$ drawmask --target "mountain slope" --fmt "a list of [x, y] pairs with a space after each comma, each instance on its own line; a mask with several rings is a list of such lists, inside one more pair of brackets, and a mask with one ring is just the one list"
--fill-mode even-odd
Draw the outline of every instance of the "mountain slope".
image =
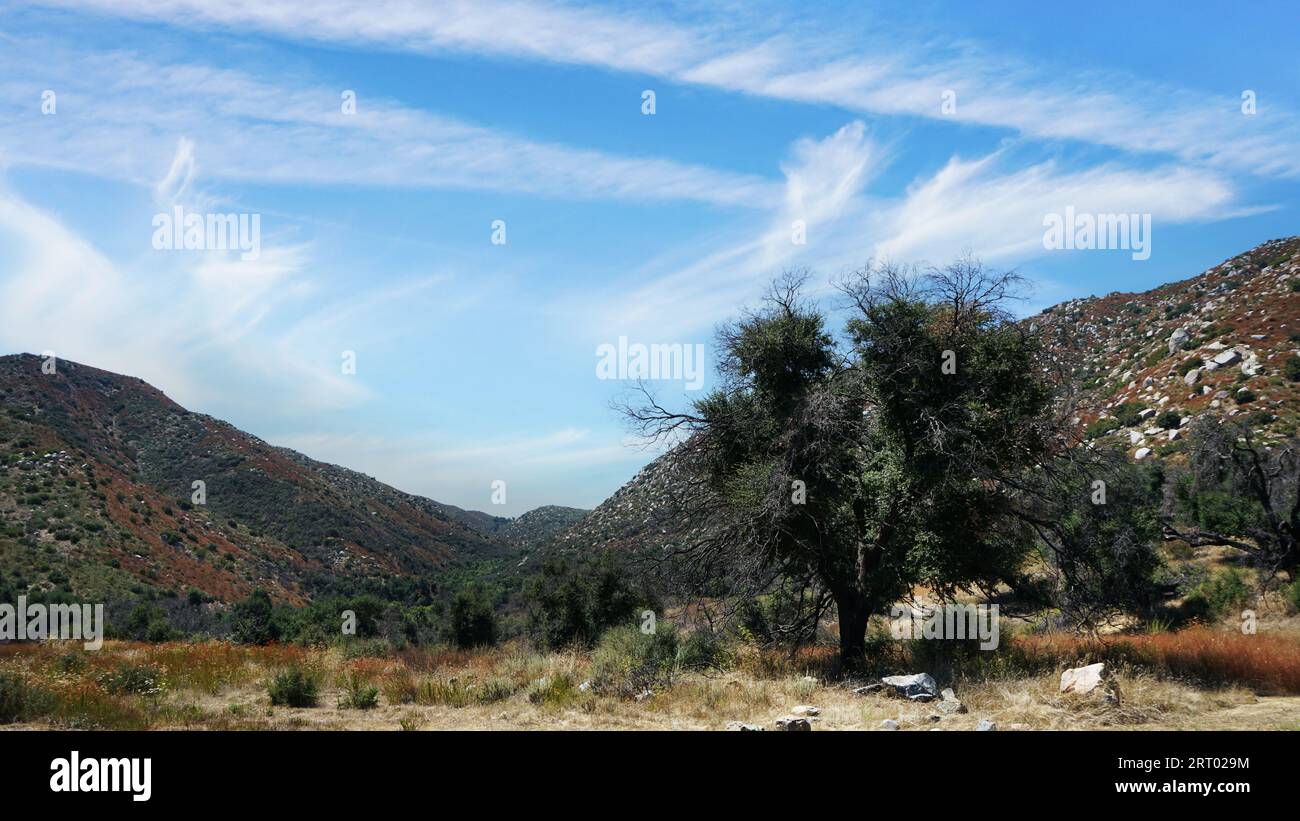
[[[1300, 236], [1265, 243], [1191, 278], [1137, 294], [1118, 293], [1064, 302], [1022, 322], [1025, 328], [1042, 339], [1045, 371], [1059, 375], [1062, 393], [1074, 395], [1079, 429], [1090, 431], [1095, 440], [1123, 443], [1133, 458], [1157, 459], [1175, 455], [1184, 445], [1182, 429], [1201, 414], [1246, 418], [1265, 441], [1294, 433], [1300, 412], [1300, 384], [1287, 376], [1287, 359], [1300, 356]], [[670, 454], [656, 460], [573, 527], [558, 536], [549, 548], [565, 554], [609, 549], [661, 552], [704, 524], [680, 515], [672, 493], [685, 483], [676, 476]], [[1299, 361], [1292, 374], [1300, 379]]]
[[[42, 373], [40, 356], [0, 356], [0, 574], [20, 588], [118, 593], [144, 584], [174, 591], [194, 587], [227, 602], [261, 585], [283, 600], [302, 601], [314, 592], [343, 584], [429, 584], [443, 570], [466, 559], [506, 555], [506, 545], [465, 524], [467, 519], [493, 519], [398, 491], [369, 477], [278, 448], [211, 417], [187, 411], [144, 381], [61, 360], [54, 374]], [[205, 503], [192, 504], [195, 482], [204, 482]]]
[[1027, 321], [1028, 329], [1040, 335], [1051, 367], [1063, 373], [1065, 387], [1077, 393], [1080, 425], [1088, 425], [1093, 439], [1120, 441], [1136, 459], [1154, 458], [1178, 451], [1186, 423], [1199, 416], [1245, 417], [1266, 441], [1295, 431], [1300, 385], [1288, 376], [1287, 360], [1300, 354], [1300, 236], [1268, 242], [1193, 277], [1138, 294], [1119, 293], [1062, 303]]

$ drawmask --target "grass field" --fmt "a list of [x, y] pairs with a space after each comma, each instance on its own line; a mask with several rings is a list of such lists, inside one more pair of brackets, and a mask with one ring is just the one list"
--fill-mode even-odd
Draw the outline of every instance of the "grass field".
[[[877, 729], [883, 719], [896, 719], [903, 730], [970, 730], [983, 718], [997, 722], [999, 729], [1300, 729], [1300, 638], [1287, 629], [1251, 636], [1220, 629], [1199, 628], [1173, 633], [1117, 637], [1098, 642], [1065, 635], [1019, 636], [991, 654], [937, 654], [932, 642], [891, 642], [877, 648], [875, 670], [842, 676], [831, 648], [810, 648], [792, 655], [734, 647], [705, 668], [664, 670], [647, 693], [590, 685], [598, 662], [586, 651], [540, 652], [521, 642], [475, 651], [417, 648], [385, 651], [365, 643], [346, 648], [252, 647], [220, 642], [147, 644], [110, 642], [100, 652], [85, 652], [75, 645], [13, 644], [0, 647], [0, 719], [11, 729], [68, 728], [97, 729], [679, 729], [718, 730], [735, 721], [768, 727], [799, 704], [818, 707], [817, 730]], [[855, 695], [851, 688], [884, 673], [910, 673], [924, 670], [955, 689], [968, 712], [940, 717], [934, 707], [876, 694]], [[1109, 662], [1122, 695], [1119, 705], [1057, 692], [1061, 669], [1099, 659]], [[272, 705], [272, 689], [283, 703]]]

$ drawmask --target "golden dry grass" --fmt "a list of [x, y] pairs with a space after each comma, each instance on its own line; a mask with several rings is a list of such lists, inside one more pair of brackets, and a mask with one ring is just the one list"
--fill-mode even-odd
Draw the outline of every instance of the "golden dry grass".
[[[1037, 669], [992, 675], [961, 675], [950, 680], [969, 712], [933, 719], [935, 708], [878, 695], [853, 695], [852, 681], [838, 679], [833, 649], [812, 648], [793, 655], [743, 651], [725, 674], [684, 673], [641, 702], [581, 689], [590, 674], [590, 656], [577, 652], [540, 653], [519, 642], [483, 651], [406, 650], [387, 657], [350, 658], [340, 650], [280, 646], [244, 647], [218, 642], [153, 645], [109, 642], [98, 654], [52, 644], [0, 647], [0, 672], [18, 673], [47, 697], [42, 711], [13, 727], [264, 729], [724, 729], [732, 720], [767, 727], [801, 703], [818, 707], [817, 730], [876, 730], [884, 718], [895, 719], [904, 730], [970, 730], [983, 718], [996, 721], [1001, 729], [1300, 729], [1300, 697], [1262, 694], [1240, 683], [1196, 683], [1173, 676], [1172, 668], [1253, 675], [1272, 670], [1284, 681], [1300, 645], [1288, 639], [1261, 643], [1253, 655], [1230, 634], [1184, 633], [1127, 638], [1127, 650], [1167, 668], [1146, 670], [1122, 656], [1115, 664], [1122, 699], [1118, 705], [1058, 693], [1059, 671], [1099, 650], [1079, 638], [1059, 637], [1017, 639], [1016, 652]], [[319, 705], [313, 708], [270, 707], [266, 685], [276, 673], [295, 665], [311, 671], [321, 682]], [[347, 709], [338, 703], [349, 682], [379, 687], [379, 706], [369, 710]], [[157, 692], [140, 693], [115, 689], [127, 669], [158, 676]]]

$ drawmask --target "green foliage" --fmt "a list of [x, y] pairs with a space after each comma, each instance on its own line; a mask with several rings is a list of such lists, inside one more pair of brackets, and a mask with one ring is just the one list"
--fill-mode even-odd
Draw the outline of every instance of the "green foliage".
[[685, 639], [679, 642], [676, 659], [676, 667], [685, 670], [701, 670], [725, 666], [728, 658], [726, 649], [719, 635], [706, 629], [697, 629], [688, 634]]
[[1085, 431], [1085, 436], [1090, 439], [1094, 439], [1118, 429], [1122, 426], [1121, 422], [1117, 419], [1113, 417], [1107, 417], [1096, 420], [1088, 425]]
[[1127, 427], [1134, 427], [1141, 423], [1141, 412], [1147, 408], [1143, 403], [1130, 401], [1123, 403], [1114, 409], [1114, 418], [1119, 422], [1120, 426]]
[[535, 682], [530, 688], [528, 694], [528, 699], [531, 704], [556, 708], [560, 708], [568, 706], [578, 699], [581, 693], [572, 676], [567, 673], [558, 673]]
[[14, 672], [0, 671], [0, 725], [31, 719], [43, 712], [49, 705], [50, 698], [48, 693], [27, 683], [26, 679], [21, 674]]
[[614, 694], [623, 697], [633, 697], [671, 683], [676, 667], [679, 643], [676, 633], [670, 625], [659, 623], [655, 632], [647, 634], [634, 625], [616, 626], [604, 634], [592, 655], [592, 684], [597, 691]]
[[867, 616], [921, 584], [943, 593], [1013, 575], [1029, 546], [1028, 534], [1010, 519], [1008, 498], [994, 478], [1033, 464], [1046, 451], [1045, 421], [1051, 393], [1042, 378], [1035, 340], [1025, 335], [997, 304], [1015, 278], [989, 273], [969, 259], [924, 275], [878, 265], [845, 285], [855, 308], [844, 329], [845, 346], [837, 345], [821, 311], [801, 301], [797, 277], [777, 282], [766, 305], [723, 331], [719, 367], [725, 377], [720, 388], [695, 403], [696, 438], [682, 454], [717, 496], [725, 530], [716, 540], [761, 566], [779, 568], [786, 579], [813, 579], [834, 597], [839, 616], [843, 657], [862, 653]]
[[1238, 404], [1246, 404], [1256, 400], [1257, 396], [1253, 391], [1248, 388], [1241, 388], [1233, 394], [1234, 401]]
[[491, 603], [481, 588], [470, 588], [458, 591], [453, 599], [450, 609], [450, 638], [458, 647], [465, 648], [494, 645], [497, 640], [497, 621]]
[[300, 666], [295, 665], [277, 674], [272, 681], [268, 689], [271, 704], [275, 706], [304, 707], [313, 707], [317, 706], [319, 683], [316, 674]]
[[269, 595], [266, 591], [258, 589], [253, 591], [247, 599], [234, 605], [232, 619], [232, 639], [242, 644], [266, 644], [279, 638], [279, 630], [273, 620], [273, 606]]
[[1234, 568], [1231, 568], [1203, 582], [1187, 595], [1179, 609], [1179, 614], [1183, 619], [1210, 622], [1216, 621], [1228, 615], [1233, 615], [1250, 599], [1251, 591], [1242, 573]]
[[99, 680], [107, 692], [115, 694], [148, 695], [158, 695], [165, 690], [162, 671], [155, 666], [146, 664], [126, 664], [100, 675]]
[[541, 572], [525, 586], [525, 598], [529, 607], [529, 631], [536, 641], [550, 648], [558, 648], [570, 645], [591, 646], [605, 630], [615, 625], [631, 623], [637, 610], [643, 607], [653, 607], [647, 596], [636, 594], [628, 584], [625, 577], [608, 557], [576, 566], [559, 559], [550, 559], [544, 563]]
[[1156, 417], [1155, 422], [1156, 427], [1167, 429], [1176, 429], [1180, 427], [1182, 416], [1176, 411], [1172, 410], [1168, 410], [1161, 413]]
[[1284, 589], [1288, 608], [1292, 613], [1300, 613], [1300, 579], [1296, 579]]
[[1289, 381], [1296, 382], [1300, 382], [1300, 355], [1291, 354], [1285, 361], [1283, 367], [1283, 374]]
[[1028, 511], [1043, 542], [1043, 557], [1053, 570], [1050, 598], [1065, 617], [1079, 625], [1095, 625], [1117, 612], [1149, 610], [1156, 596], [1156, 574], [1162, 564], [1155, 548], [1163, 533], [1159, 507], [1164, 476], [1159, 466], [1131, 464], [1118, 450], [1050, 462], [1030, 475], [1031, 503]]
[[1189, 477], [1185, 477], [1175, 486], [1175, 495], [1185, 516], [1203, 530], [1226, 534], [1245, 534], [1251, 532], [1260, 522], [1263, 517], [1263, 509], [1256, 499], [1236, 492], [1225, 483], [1218, 486], [1194, 486]]
[[171, 640], [177, 637], [177, 631], [173, 629], [164, 611], [153, 602], [143, 601], [135, 605], [124, 625], [126, 635], [136, 640], [158, 642]]
[[374, 708], [378, 705], [379, 695], [379, 688], [368, 680], [354, 672], [348, 672], [343, 678], [343, 692], [337, 701], [339, 709], [354, 709], [365, 710]]

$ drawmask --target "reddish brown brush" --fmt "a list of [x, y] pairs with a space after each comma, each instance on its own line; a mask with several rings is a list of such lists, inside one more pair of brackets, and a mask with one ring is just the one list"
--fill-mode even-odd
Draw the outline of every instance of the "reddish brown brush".
[[1300, 694], [1300, 642], [1266, 634], [1249, 635], [1207, 628], [1192, 628], [1176, 632], [1134, 636], [1108, 637], [1099, 641], [1076, 636], [1058, 635], [1016, 638], [1013, 649], [1029, 667], [1059, 666], [1096, 661], [1122, 663], [1207, 683], [1233, 683], [1247, 685], [1269, 693]]

